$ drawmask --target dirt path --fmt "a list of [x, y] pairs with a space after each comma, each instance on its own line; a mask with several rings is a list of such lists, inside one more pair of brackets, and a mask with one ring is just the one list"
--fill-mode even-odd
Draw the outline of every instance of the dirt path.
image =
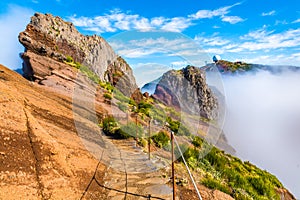
[[[99, 162], [108, 163], [106, 172], [104, 174], [96, 169], [94, 177], [94, 184], [91, 188], [92, 192], [88, 192], [84, 199], [93, 199], [93, 194], [97, 193], [103, 199], [121, 200], [125, 199], [130, 200], [149, 199], [172, 199], [172, 188], [167, 184], [169, 180], [167, 177], [163, 179], [162, 172], [158, 170], [163, 167], [167, 167], [166, 164], [154, 158], [152, 160], [148, 160], [148, 155], [143, 152], [141, 148], [135, 146], [135, 140], [117, 140], [103, 135], [102, 138], [105, 143], [106, 147], [103, 151]], [[95, 188], [97, 184], [98, 189]]]

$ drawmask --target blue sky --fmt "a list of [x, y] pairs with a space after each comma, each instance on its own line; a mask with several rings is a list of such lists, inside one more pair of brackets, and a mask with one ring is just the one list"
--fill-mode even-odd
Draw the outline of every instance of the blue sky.
[[[109, 40], [112, 36], [129, 31], [140, 31], [148, 33], [146, 38], [135, 39], [135, 44], [141, 44], [141, 41], [148, 45], [146, 50], [141, 45], [125, 49], [120, 47], [116, 50], [125, 57], [134, 68], [142, 64], [152, 64], [151, 59], [163, 59], [157, 57], [157, 44], [162, 49], [174, 52], [170, 44], [179, 44], [176, 38], [170, 38], [164, 34], [160, 37], [153, 38], [152, 33], [156, 31], [169, 31], [186, 36], [202, 50], [193, 51], [184, 48], [175, 52], [181, 56], [194, 56], [205, 53], [209, 62], [214, 54], [219, 54], [224, 59], [232, 61], [240, 60], [253, 63], [272, 64], [287, 64], [300, 66], [300, 5], [297, 0], [248, 0], [242, 1], [196, 0], [165, 0], [161, 1], [153, 0], [99, 0], [95, 1], [87, 0], [83, 1], [79, 0], [19, 0], [11, 1], [1, 0], [0, 5], [0, 39], [3, 53], [0, 57], [0, 63], [8, 65], [12, 68], [17, 68], [19, 64], [14, 64], [14, 61], [7, 61], [14, 55], [22, 51], [22, 47], [18, 43], [17, 38], [18, 32], [24, 30], [25, 26], [29, 21], [29, 17], [35, 12], [48, 13], [59, 16], [68, 21], [72, 21], [83, 34], [98, 34]], [[186, 60], [166, 59], [161, 64], [168, 67], [184, 64]], [[123, 47], [131, 41], [123, 41]], [[156, 46], [153, 50], [151, 45]]]

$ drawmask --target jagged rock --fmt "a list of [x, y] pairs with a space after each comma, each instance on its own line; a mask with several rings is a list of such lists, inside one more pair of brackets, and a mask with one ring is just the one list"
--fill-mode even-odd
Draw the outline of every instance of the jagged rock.
[[187, 111], [191, 112], [200, 113], [200, 115], [209, 119], [215, 119], [217, 116], [218, 103], [216, 98], [206, 83], [205, 72], [199, 68], [192, 66], [188, 66], [180, 70], [173, 70], [169, 71], [164, 74], [159, 82], [156, 87], [153, 97], [161, 101], [168, 106], [172, 106], [183, 111]]
[[[104, 81], [108, 81], [115, 85], [123, 85], [119, 87], [123, 93], [132, 94], [137, 88], [136, 82], [131, 69], [124, 59], [117, 55], [112, 48], [102, 37], [94, 35], [92, 36], [85, 36], [78, 32], [72, 23], [66, 22], [59, 17], [55, 17], [50, 14], [45, 14], [36, 13], [31, 19], [30, 23], [27, 26], [25, 31], [19, 34], [19, 41], [25, 48], [25, 53], [20, 56], [24, 59], [23, 68], [24, 76], [30, 79], [42, 79], [50, 75], [52, 70], [59, 67], [57, 62], [63, 63], [68, 57], [72, 57], [74, 61], [86, 66], [92, 71], [99, 76], [100, 80]], [[44, 61], [48, 64], [37, 65], [31, 61], [33, 60], [35, 55], [44, 56]]]

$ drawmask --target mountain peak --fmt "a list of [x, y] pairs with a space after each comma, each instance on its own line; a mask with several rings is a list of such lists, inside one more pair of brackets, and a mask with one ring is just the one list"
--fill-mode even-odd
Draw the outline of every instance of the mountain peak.
[[217, 100], [206, 83], [205, 71], [197, 67], [193, 66], [188, 66], [180, 70], [171, 70], [165, 73], [160, 80], [156, 87], [153, 97], [161, 101], [165, 104], [169, 106], [173, 106], [179, 109], [188, 110], [192, 109], [193, 105], [195, 106], [194, 111], [199, 111], [202, 117], [210, 119], [216, 118], [217, 114], [218, 103]]

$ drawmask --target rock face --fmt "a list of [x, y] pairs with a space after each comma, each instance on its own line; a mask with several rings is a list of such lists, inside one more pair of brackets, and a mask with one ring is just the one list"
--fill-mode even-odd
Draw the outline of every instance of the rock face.
[[[136, 82], [130, 67], [124, 60], [115, 53], [111, 47], [102, 37], [94, 35], [92, 36], [84, 36], [78, 32], [72, 23], [66, 22], [59, 17], [55, 17], [50, 14], [45, 14], [36, 13], [31, 19], [30, 23], [27, 26], [25, 31], [19, 34], [19, 41], [25, 48], [25, 52], [22, 56], [23, 60], [24, 60], [23, 67], [24, 76], [30, 79], [47, 79], [47, 77], [51, 75], [51, 72], [58, 62], [63, 63], [66, 59], [71, 57], [74, 61], [86, 66], [97, 75], [98, 75], [101, 81], [108, 81], [114, 84], [121, 80], [123, 87], [121, 87], [123, 92], [132, 94], [137, 88]], [[47, 57], [47, 63], [35, 65], [38, 63], [32, 60], [39, 56]]]
[[200, 113], [200, 115], [209, 119], [213, 119], [217, 117], [217, 113], [218, 103], [216, 98], [206, 83], [205, 72], [199, 68], [192, 66], [188, 66], [178, 71], [174, 70], [169, 71], [164, 74], [156, 87], [153, 97], [161, 101], [165, 104], [180, 109], [184, 111], [195, 112]]

